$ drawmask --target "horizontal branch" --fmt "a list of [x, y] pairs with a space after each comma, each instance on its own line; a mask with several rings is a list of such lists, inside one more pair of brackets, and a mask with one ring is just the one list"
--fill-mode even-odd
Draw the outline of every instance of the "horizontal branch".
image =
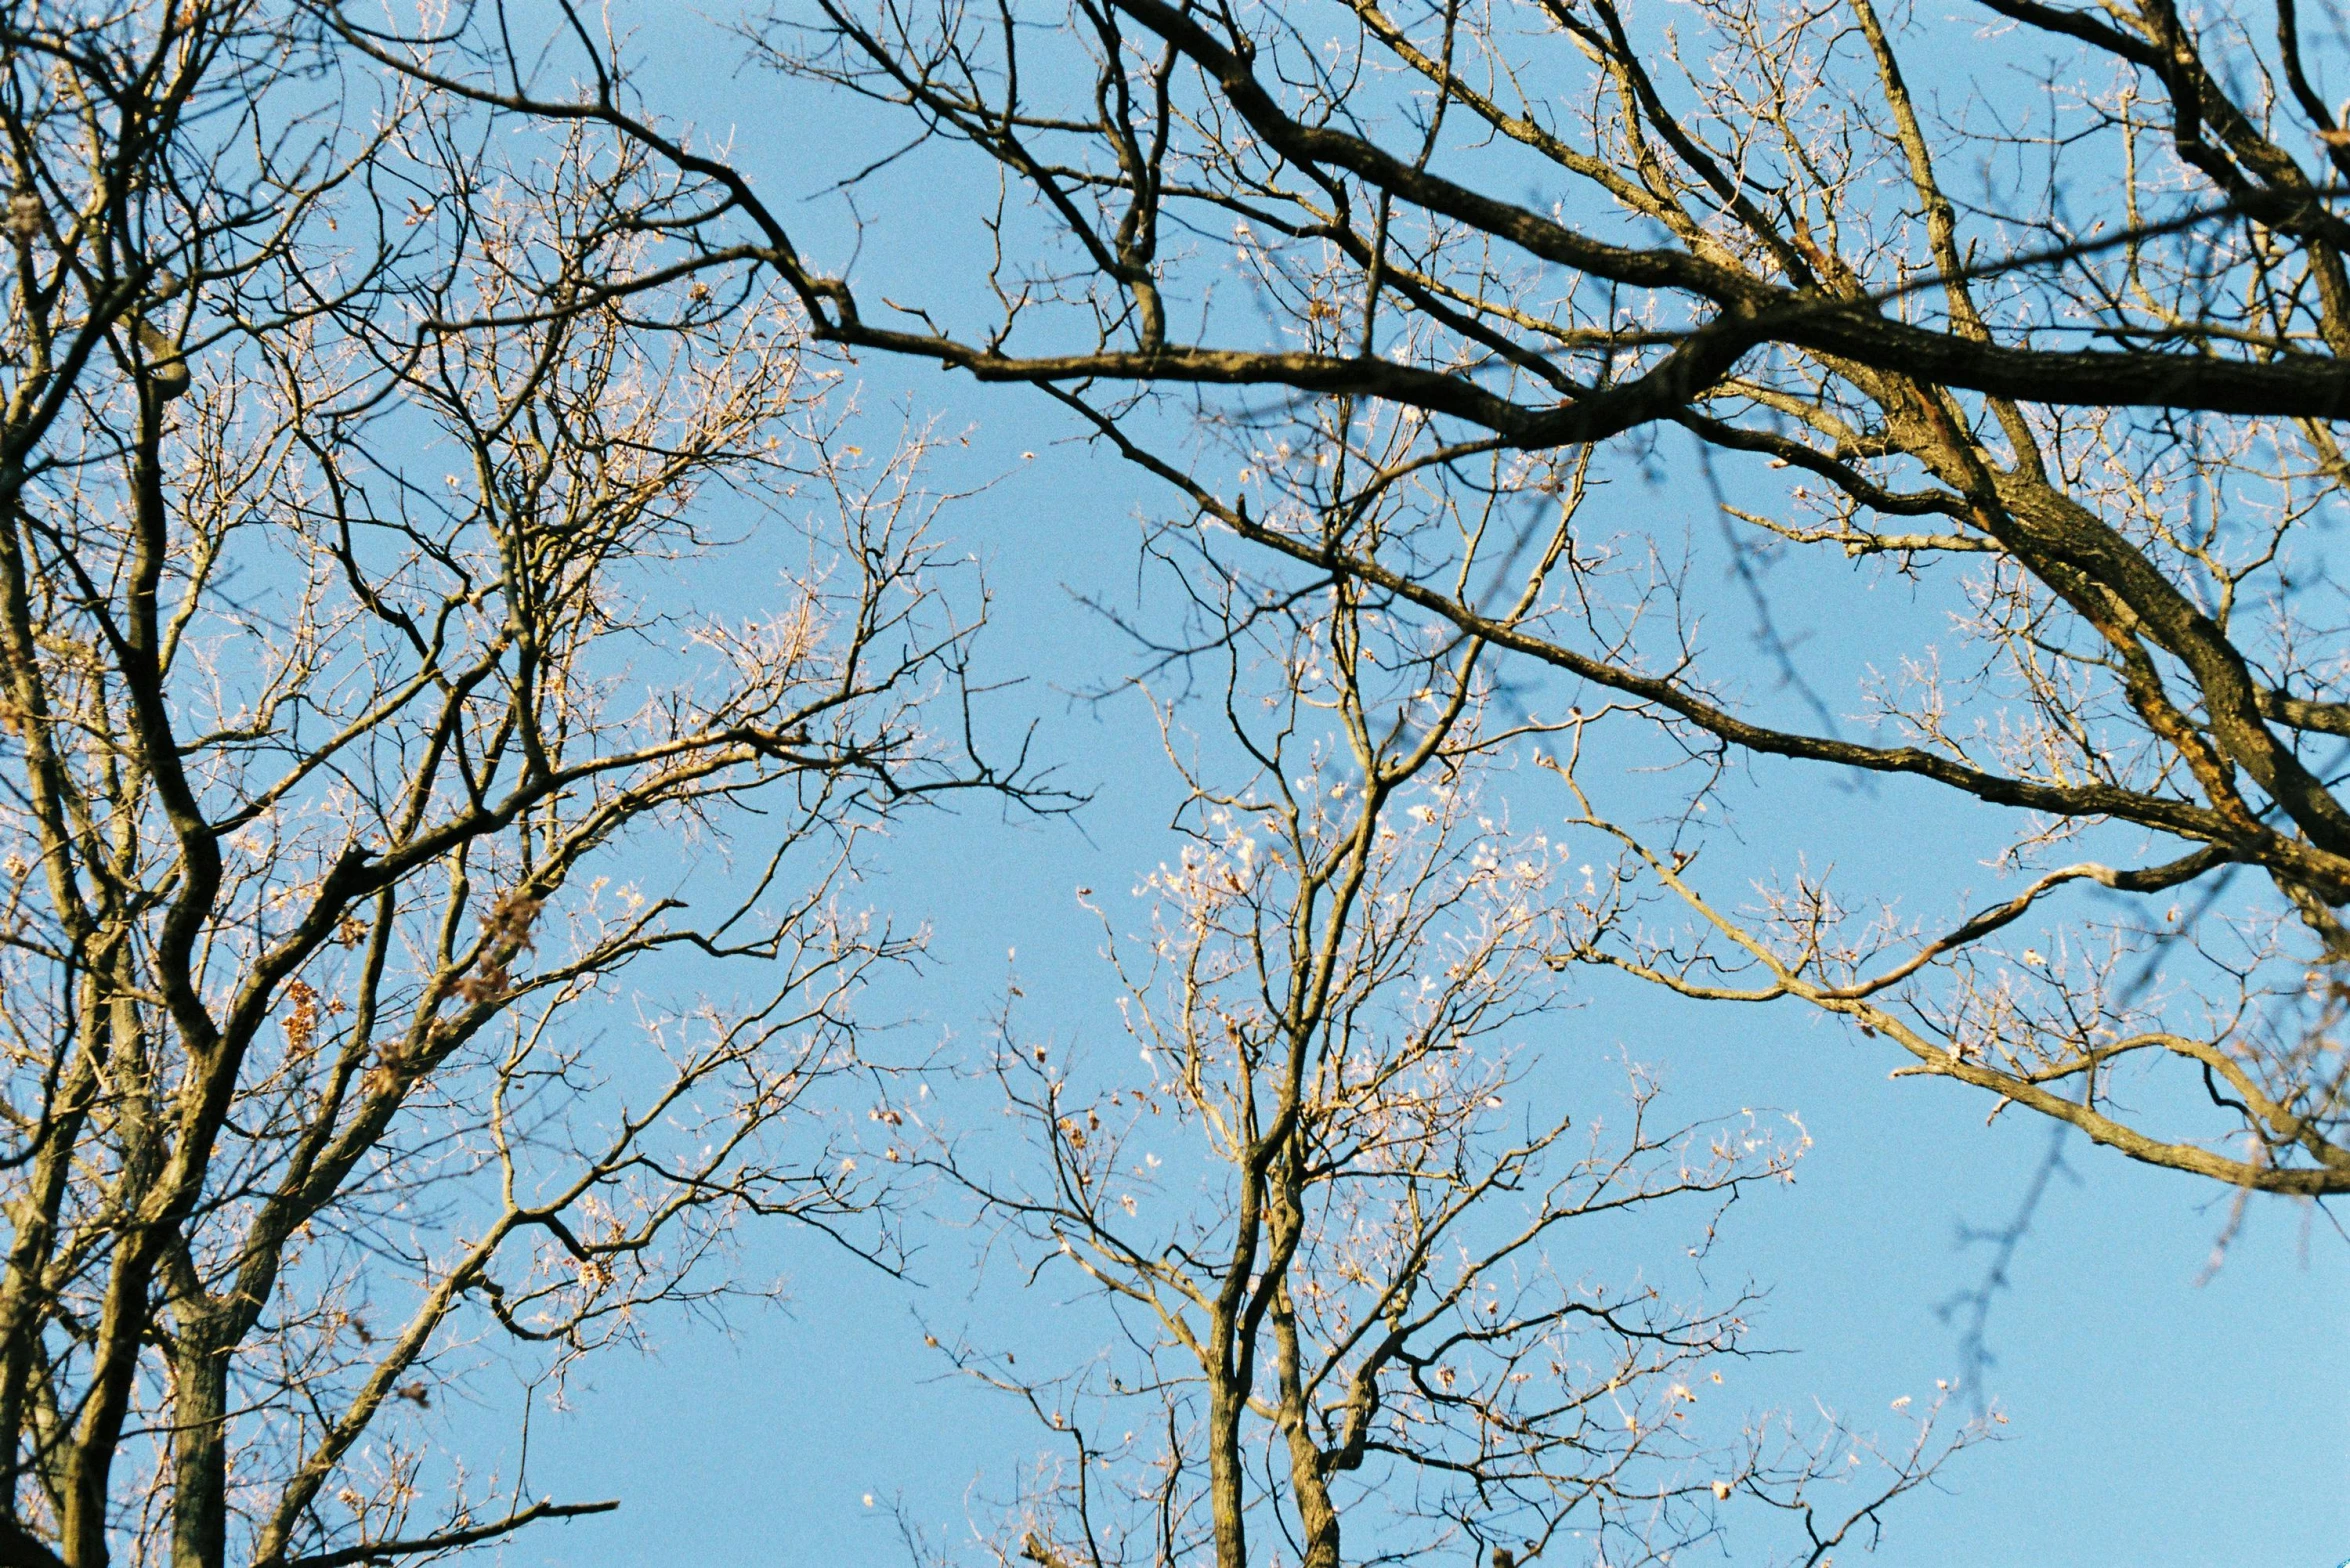
[[282, 1558], [257, 1568], [341, 1568], [348, 1565], [454, 1550], [494, 1539], [543, 1519], [561, 1519], [612, 1512], [620, 1506], [618, 1499], [572, 1504], [538, 1502], [496, 1523], [455, 1530], [424, 1537], [368, 1543], [298, 1558]]

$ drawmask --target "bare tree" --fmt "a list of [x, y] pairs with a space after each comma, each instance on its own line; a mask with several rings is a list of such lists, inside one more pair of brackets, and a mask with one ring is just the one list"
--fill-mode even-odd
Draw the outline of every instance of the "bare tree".
[[[53, 1568], [132, 1562], [316, 1568], [434, 1554], [612, 1503], [532, 1497], [516, 1456], [434, 1454], [441, 1394], [496, 1357], [543, 1385], [581, 1355], [644, 1333], [647, 1309], [762, 1292], [721, 1266], [738, 1221], [789, 1215], [889, 1264], [888, 1214], [821, 1120], [827, 1081], [866, 1072], [850, 1007], [863, 979], [912, 943], [851, 904], [859, 840], [897, 804], [989, 778], [933, 735], [923, 705], [954, 695], [971, 630], [942, 598], [917, 438], [871, 460], [795, 305], [752, 287], [722, 299], [689, 279], [615, 303], [582, 280], [658, 267], [679, 184], [608, 133], [498, 144], [280, 7], [176, 0], [105, 11], [28, 3], [0, 19], [0, 128], [13, 184], [0, 457], [0, 852], [7, 1249], [0, 1290], [0, 1561]], [[766, 580], [711, 575], [751, 536]]]
[[[1701, 1267], [1677, 1281], [1656, 1238], [1678, 1212], [1689, 1257], [1705, 1256], [1723, 1211], [1745, 1190], [1788, 1179], [1809, 1140], [1793, 1116], [1750, 1110], [1717, 1121], [1673, 1122], [1647, 1068], [1567, 1070], [1572, 1026], [1545, 969], [1567, 908], [1589, 908], [1597, 890], [1562, 842], [1512, 827], [1491, 774], [1525, 731], [1502, 721], [1483, 669], [1490, 647], [1355, 595], [1349, 583], [1275, 609], [1217, 569], [1200, 584], [1225, 680], [1203, 703], [1227, 733], [1188, 741], [1167, 710], [1169, 750], [1187, 781], [1180, 857], [1143, 879], [1149, 928], [1131, 939], [1103, 915], [1133, 1053], [1036, 1043], [1006, 1014], [993, 1076], [1015, 1133], [928, 1142], [894, 1106], [883, 1113], [909, 1156], [979, 1202], [990, 1255], [1007, 1249], [1028, 1288], [1070, 1288], [1106, 1308], [1108, 1348], [1084, 1366], [1039, 1372], [965, 1339], [940, 1347], [959, 1370], [1018, 1399], [1057, 1435], [1054, 1452], [1009, 1505], [994, 1555], [1050, 1567], [1294, 1560], [1309, 1567], [1421, 1560], [1432, 1550], [1622, 1564], [1669, 1560], [1749, 1506], [1774, 1528], [1795, 1520], [1794, 1561], [1823, 1562], [1988, 1425], [1941, 1437], [1926, 1411], [1905, 1449], [1862, 1468], [1848, 1432], [1806, 1445], [1766, 1420], [1739, 1425], [1723, 1374], [1750, 1351], [1752, 1290], [1699, 1302]], [[1607, 1235], [1635, 1238], [1636, 1278], [1609, 1285], [1590, 1261]]]
[[[815, 0], [750, 28], [753, 52], [805, 92], [852, 94], [903, 110], [910, 146], [1002, 183], [1003, 199], [971, 236], [988, 288], [952, 299], [876, 301], [802, 252], [780, 207], [633, 96], [618, 42], [577, 22], [534, 78], [502, 53], [504, 8], [489, 0], [457, 27], [475, 50], [441, 85], [508, 110], [615, 127], [705, 193], [704, 265], [759, 264], [788, 283], [826, 339], [1045, 389], [1093, 433], [1172, 485], [1190, 511], [1295, 563], [1405, 600], [1569, 681], [1569, 701], [1653, 727], [1700, 765], [1658, 843], [1629, 845], [1625, 867], [1692, 922], [1628, 948], [1563, 948], [1672, 983], [1727, 954], [1754, 972], [1697, 990], [1752, 1000], [1801, 997], [1903, 1047], [1918, 1071], [2064, 1121], [2134, 1158], [2252, 1189], [2306, 1195], [2350, 1191], [2350, 1061], [2342, 1047], [2350, 822], [2335, 776], [2350, 718], [2324, 529], [2339, 499], [2350, 307], [2338, 186], [2350, 172], [2334, 21], [2305, 30], [2294, 0], [2185, 12], [2167, 0], [2070, 7], [1990, 0], [1976, 19], [1723, 0], [1656, 13], [1620, 0], [1186, 7], [1167, 0], [1085, 0], [1044, 9]], [[2014, 893], [1931, 920], [1903, 892], [1801, 888], [1742, 912], [1686, 868], [1721, 766], [1785, 758], [1788, 799], [1821, 776], [1888, 777], [1951, 793], [2005, 838]], [[1660, 462], [1668, 432], [1751, 496], [1724, 513], [1729, 556], [1778, 623], [1803, 614], [1761, 564], [1816, 556], [1806, 590], [1838, 595], [1836, 561], [1915, 585], [1917, 618], [1836, 617], [1880, 639], [1867, 660], [1801, 662], [1777, 639], [1756, 671], [1709, 651], [1652, 518], [1578, 532], [1544, 504], [1595, 446], [1606, 478]], [[1445, 523], [1452, 491], [1513, 500], [1500, 526], [1461, 536]], [[1749, 813], [1802, 853], [1801, 811]], [[1378, 504], [1397, 492], [1423, 498], [1412, 527]], [[1930, 58], [1949, 110], [1911, 83]], [[1854, 667], [1911, 673], [1873, 688]]]

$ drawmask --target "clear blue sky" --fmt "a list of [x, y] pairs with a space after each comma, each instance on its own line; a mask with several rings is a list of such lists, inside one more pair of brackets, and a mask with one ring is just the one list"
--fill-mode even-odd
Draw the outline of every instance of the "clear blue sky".
[[[1940, 1492], [1897, 1509], [1879, 1562], [1984, 1568], [2336, 1565], [2350, 1553], [2350, 1248], [2325, 1216], [2278, 1202], [2256, 1205], [2223, 1270], [2199, 1284], [2228, 1199], [2205, 1184], [2134, 1167], [2075, 1141], [1991, 1317], [1992, 1392], [2008, 1416], [2007, 1442], [1963, 1455]], [[601, 1362], [573, 1392], [571, 1412], [534, 1434], [533, 1491], [625, 1498], [619, 1514], [532, 1534], [506, 1551], [514, 1563], [893, 1565], [906, 1559], [868, 1495], [903, 1495], [915, 1516], [954, 1532], [974, 1483], [1000, 1482], [1038, 1449], [1038, 1433], [1017, 1410], [946, 1382], [922, 1351], [915, 1313], [1048, 1358], [1086, 1353], [1080, 1316], [1047, 1290], [1017, 1302], [1000, 1281], [973, 1291], [966, 1238], [942, 1230], [922, 1255], [915, 1287], [883, 1279], [788, 1231], [755, 1242], [757, 1259], [793, 1277], [793, 1309], [739, 1320], [732, 1340], [682, 1321], [656, 1326], [657, 1355]], [[1029, 1026], [1068, 1039], [1111, 1041], [1118, 1028], [1095, 928], [1074, 906], [1076, 886], [1121, 891], [1168, 853], [1172, 786], [1139, 703], [1075, 706], [1064, 699], [1131, 656], [1073, 594], [1132, 595], [1140, 514], [1167, 504], [1141, 476], [1082, 446], [1044, 398], [883, 363], [864, 366], [868, 402], [902, 400], [974, 435], [948, 479], [1004, 476], [946, 525], [986, 566], [997, 596], [988, 667], [1028, 682], [1001, 710], [1041, 717], [1040, 748], [1099, 793], [1076, 824], [1007, 822], [987, 808], [917, 820], [886, 849], [868, 891], [877, 903], [935, 925], [935, 962], [922, 983], [874, 1000], [918, 1037], [977, 1038], [1016, 946]], [[1817, 1143], [1795, 1187], [1740, 1206], [1719, 1268], [1770, 1287], [1763, 1339], [1796, 1353], [1754, 1369], [1737, 1394], [1763, 1406], [1823, 1402], [1865, 1428], [1960, 1366], [1959, 1332], [1935, 1308], [1980, 1279], [1988, 1255], [1958, 1246], [1959, 1227], [1998, 1224], [2018, 1202], [2048, 1141], [2043, 1127], [2012, 1116], [1986, 1129], [1983, 1101], [1946, 1085], [1887, 1081], [1892, 1058], [1798, 1011], [1725, 1014], [1576, 978], [1590, 996], [1549, 1049], [1586, 1055], [1621, 1050], [1658, 1065], [1690, 1113], [1761, 1103], [1799, 1111]], [[842, 208], [803, 198], [894, 144], [898, 127], [722, 67], [734, 51], [713, 27], [668, 7], [629, 6], [646, 53], [640, 84], [654, 105], [733, 138], [769, 198], [839, 243]], [[955, 298], [974, 286], [970, 258], [928, 239], [989, 192], [956, 187], [955, 165], [916, 158], [859, 199], [870, 228], [860, 277], [877, 291]], [[1760, 777], [1757, 791], [1807, 790], [1815, 856], [1912, 855], [1926, 879], [1946, 877], [1970, 828], [1945, 801], [1893, 787], [1863, 795], [1790, 773]], [[1596, 503], [1710, 528], [1702, 486], [1671, 480]]]

